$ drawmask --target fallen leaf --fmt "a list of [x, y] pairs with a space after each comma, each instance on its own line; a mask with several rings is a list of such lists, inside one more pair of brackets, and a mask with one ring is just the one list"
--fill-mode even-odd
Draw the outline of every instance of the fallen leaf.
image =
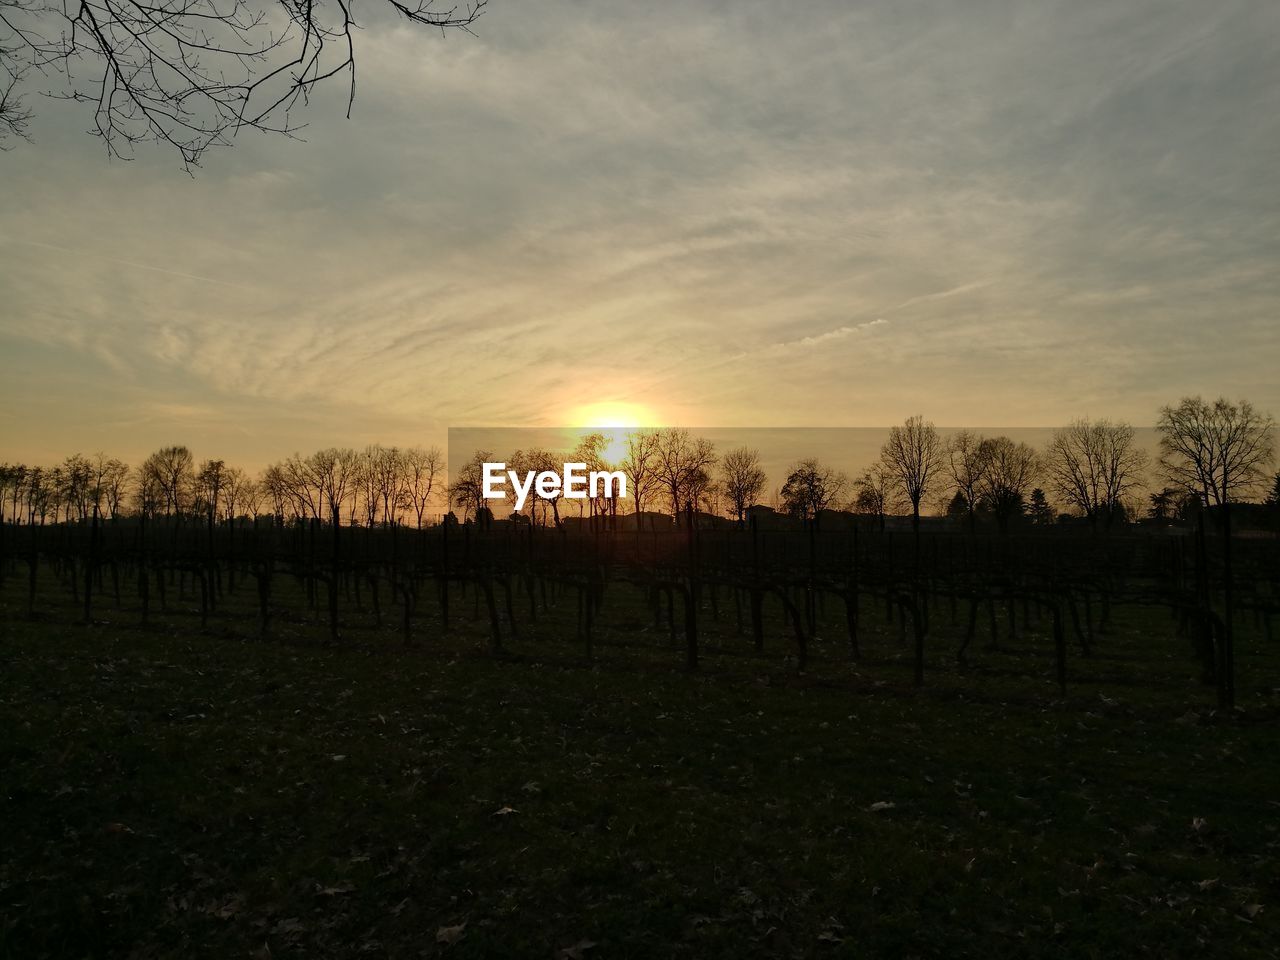
[[348, 882], [339, 884], [334, 886], [322, 887], [318, 884], [316, 886], [316, 896], [332, 896], [341, 895], [353, 892], [356, 887], [352, 884]]
[[436, 937], [437, 943], [449, 946], [455, 943], [462, 938], [467, 924], [465, 920], [463, 923], [455, 926], [441, 927], [437, 931]]

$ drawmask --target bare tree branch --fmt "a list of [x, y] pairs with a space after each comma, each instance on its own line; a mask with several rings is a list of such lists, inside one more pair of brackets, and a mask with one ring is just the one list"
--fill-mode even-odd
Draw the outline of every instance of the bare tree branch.
[[[93, 134], [102, 139], [110, 155], [130, 160], [139, 143], [159, 143], [176, 149], [187, 169], [198, 165], [207, 149], [227, 144], [244, 128], [292, 136], [302, 127], [292, 116], [319, 84], [343, 74], [348, 80], [348, 116], [356, 93], [354, 0], [63, 0], [59, 6], [47, 0], [0, 0], [0, 144], [25, 135], [29, 115], [17, 87], [36, 73], [62, 84], [50, 96], [93, 105]], [[487, 0], [470, 0], [467, 6], [436, 9], [433, 0], [408, 3], [385, 0], [400, 16], [420, 26], [468, 31], [482, 13]]]

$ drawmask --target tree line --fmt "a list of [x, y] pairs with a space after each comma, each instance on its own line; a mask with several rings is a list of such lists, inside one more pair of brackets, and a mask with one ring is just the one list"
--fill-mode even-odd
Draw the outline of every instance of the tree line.
[[10, 522], [38, 524], [127, 516], [206, 519], [216, 522], [267, 515], [288, 519], [334, 519], [350, 524], [426, 525], [431, 517], [429, 509], [445, 488], [445, 459], [437, 447], [388, 447], [374, 444], [361, 450], [331, 447], [306, 456], [296, 454], [266, 467], [255, 477], [217, 458], [198, 462], [188, 447], [174, 444], [155, 451], [135, 468], [102, 454], [90, 459], [77, 454], [50, 468], [0, 463], [0, 515]]
[[[804, 520], [836, 508], [882, 518], [894, 512], [908, 513], [916, 525], [929, 505], [974, 527], [981, 517], [991, 517], [1003, 528], [1018, 517], [1049, 523], [1064, 513], [1107, 524], [1139, 514], [1164, 519], [1265, 494], [1268, 502], [1280, 508], [1280, 474], [1268, 474], [1275, 457], [1275, 420], [1248, 403], [1187, 397], [1160, 409], [1157, 421], [1159, 448], [1155, 461], [1137, 443], [1134, 427], [1122, 421], [1080, 419], [1054, 431], [1043, 450], [1003, 435], [985, 436], [965, 429], [946, 436], [920, 415], [891, 428], [877, 460], [853, 479], [814, 456], [794, 463], [772, 497], [778, 510]], [[357, 525], [426, 525], [436, 519], [431, 508], [459, 510], [464, 518], [481, 518], [488, 509], [482, 494], [482, 464], [496, 459], [489, 450], [476, 451], [449, 483], [440, 449], [373, 445], [361, 449], [329, 448], [269, 465], [255, 477], [217, 458], [197, 462], [190, 449], [179, 444], [155, 451], [137, 469], [102, 454], [90, 458], [77, 454], [50, 468], [0, 463], [0, 515], [12, 522], [39, 524], [122, 516], [202, 518], [212, 522], [265, 515]], [[702, 512], [743, 521], [752, 507], [763, 505], [768, 482], [759, 451], [744, 445], [718, 453], [714, 443], [679, 427], [632, 430], [625, 438], [621, 462], [607, 461], [608, 437], [589, 433], [568, 453], [536, 448], [513, 451], [505, 462], [518, 471], [558, 470], [565, 461], [586, 463], [588, 469], [621, 470], [627, 477], [630, 512]], [[534, 495], [519, 519], [551, 525], [563, 522], [561, 498]], [[578, 509], [593, 516], [617, 512], [617, 499], [587, 498]], [[1152, 474], [1163, 486], [1138, 501]]]

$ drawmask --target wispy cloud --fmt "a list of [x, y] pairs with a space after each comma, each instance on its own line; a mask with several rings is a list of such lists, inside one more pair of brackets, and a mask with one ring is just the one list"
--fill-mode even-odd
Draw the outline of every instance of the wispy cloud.
[[845, 325], [819, 333], [802, 337], [798, 340], [782, 343], [777, 345], [784, 348], [795, 345], [802, 347], [814, 346], [837, 340], [842, 340], [858, 332], [882, 325], [887, 325], [888, 321], [882, 318], [877, 318], [869, 321], [852, 325]]
[[360, 87], [353, 120], [322, 93], [312, 106], [306, 144], [258, 137], [216, 156], [193, 182], [162, 152], [108, 166], [72, 105], [50, 104], [40, 113], [36, 144], [8, 152], [0, 210], [6, 242], [0, 268], [0, 389], [10, 407], [52, 379], [82, 401], [47, 411], [49, 434], [71, 437], [86, 411], [146, 406], [146, 424], [106, 432], [101, 445], [145, 446], [182, 432], [189, 408], [251, 421], [261, 446], [294, 447], [298, 430], [406, 441], [439, 434], [447, 422], [554, 422], [589, 396], [605, 394], [706, 423], [887, 422], [921, 409], [957, 421], [1050, 423], [1085, 409], [1141, 421], [1179, 391], [1233, 391], [1280, 409], [1271, 362], [1280, 289], [1280, 180], [1273, 161], [1280, 148], [1280, 78], [1269, 39], [1280, 32], [1280, 6], [1256, 0], [1210, 5], [1160, 0], [1092, 7], [982, 0], [968, 5], [823, 2], [790, 19], [765, 2], [683, 4], [672, 18], [630, 3], [550, 1], [492, 10], [477, 37], [431, 37], [373, 13], [360, 38]]

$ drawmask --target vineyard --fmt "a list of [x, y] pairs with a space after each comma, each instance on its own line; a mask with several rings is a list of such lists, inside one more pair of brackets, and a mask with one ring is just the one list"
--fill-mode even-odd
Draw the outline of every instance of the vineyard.
[[1190, 531], [1101, 532], [1078, 528], [975, 535], [946, 530], [889, 533], [871, 524], [846, 523], [827, 530], [818, 521], [779, 530], [728, 524], [704, 528], [692, 513], [650, 529], [620, 529], [605, 516], [569, 529], [510, 522], [446, 523], [424, 529], [347, 527], [311, 520], [285, 525], [273, 519], [203, 524], [158, 518], [36, 526], [5, 525], [2, 546], [6, 609], [42, 617], [56, 610], [83, 623], [129, 618], [142, 627], [173, 610], [189, 611], [200, 628], [269, 641], [278, 634], [316, 643], [432, 645], [451, 635], [472, 636], [494, 655], [516, 653], [549, 637], [571, 641], [585, 661], [610, 656], [606, 638], [622, 627], [644, 627], [655, 649], [695, 670], [708, 654], [745, 652], [798, 671], [823, 669], [815, 660], [856, 662], [891, 651], [910, 665], [910, 683], [924, 685], [932, 664], [967, 662], [981, 650], [1021, 641], [1048, 659], [1059, 693], [1067, 693], [1074, 664], [1108, 649], [1118, 613], [1141, 611], [1145, 622], [1160, 624], [1224, 707], [1236, 703], [1236, 635], [1269, 653], [1280, 608], [1280, 542], [1268, 537], [1223, 539], [1199, 525]]
[[1280, 703], [1275, 648], [1277, 541], [1239, 536], [1227, 557], [1213, 529], [1150, 532], [1051, 528], [1009, 534], [881, 530], [878, 525], [702, 528], [688, 519], [651, 530], [465, 523], [418, 529], [134, 520], [5, 527], [0, 592], [8, 827], [0, 844], [0, 956], [601, 956], [1114, 955], [1145, 946], [1160, 955], [1271, 955], [1274, 884], [1274, 723]]

